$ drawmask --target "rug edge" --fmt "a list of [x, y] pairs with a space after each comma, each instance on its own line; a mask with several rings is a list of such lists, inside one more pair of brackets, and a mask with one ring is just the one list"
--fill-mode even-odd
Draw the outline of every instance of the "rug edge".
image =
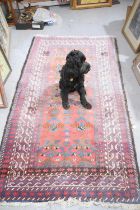
[[139, 166], [137, 158], [137, 154], [136, 150], [134, 137], [132, 125], [130, 118], [130, 113], [128, 105], [128, 102], [125, 89], [124, 84], [122, 70], [121, 63], [119, 57], [119, 50], [117, 40], [117, 38], [114, 38], [114, 42], [115, 46], [116, 54], [118, 64], [120, 76], [121, 84], [122, 89], [125, 102], [125, 106], [128, 118], [129, 128], [130, 128], [130, 132], [132, 143], [133, 150], [135, 163], [137, 172], [138, 174], [138, 178], [139, 190], [140, 188], [140, 173]]
[[50, 37], [48, 38], [90, 38], [88, 39], [93, 38], [114, 38], [115, 40], [116, 36], [115, 36], [111, 35], [113, 36], [107, 35], [103, 35], [97, 36], [99, 35], [94, 36], [80, 35], [71, 35], [67, 36], [57, 35], [58, 36], [52, 35], [47, 35], [41, 34], [37, 34], [33, 37], [35, 38], [39, 37], [43, 38], [47, 37], [46, 38]]
[[29, 48], [24, 62], [22, 68], [20, 75], [18, 80], [14, 91], [15, 91], [11, 102], [9, 110], [6, 121], [4, 128], [2, 137], [0, 145], [0, 168], [1, 166], [3, 157], [2, 153], [3, 155], [3, 151], [5, 148], [5, 143], [7, 142], [4, 142], [4, 138], [6, 134], [7, 126], [9, 122], [10, 116], [12, 114], [12, 110], [14, 106], [14, 102], [16, 98], [16, 92], [20, 83], [22, 76], [24, 72], [24, 68], [26, 64], [30, 53], [35, 39], [35, 38], [34, 36], [32, 40]]

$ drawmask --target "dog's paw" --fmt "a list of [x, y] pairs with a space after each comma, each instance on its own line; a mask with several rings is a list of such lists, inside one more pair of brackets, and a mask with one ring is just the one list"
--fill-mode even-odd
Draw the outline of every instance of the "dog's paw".
[[86, 102], [83, 103], [82, 101], [81, 104], [82, 104], [84, 108], [89, 109], [93, 108], [92, 107], [92, 105], [90, 103]]
[[62, 103], [64, 109], [66, 109], [66, 110], [70, 108], [70, 107], [69, 103]]

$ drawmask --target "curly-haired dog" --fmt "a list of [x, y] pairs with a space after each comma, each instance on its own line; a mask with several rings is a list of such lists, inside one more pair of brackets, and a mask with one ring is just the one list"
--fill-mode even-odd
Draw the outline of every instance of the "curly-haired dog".
[[81, 104], [87, 109], [91, 109], [92, 107], [90, 103], [86, 101], [86, 93], [84, 85], [84, 74], [88, 73], [90, 70], [90, 64], [86, 62], [86, 58], [84, 54], [81, 51], [77, 50], [73, 50], [67, 55], [65, 64], [62, 68], [60, 72], [60, 76], [61, 76], [59, 83], [59, 86], [61, 90], [62, 106], [63, 104], [64, 109], [68, 109], [70, 106], [68, 100], [68, 95], [69, 93], [74, 91], [78, 91], [80, 98]]

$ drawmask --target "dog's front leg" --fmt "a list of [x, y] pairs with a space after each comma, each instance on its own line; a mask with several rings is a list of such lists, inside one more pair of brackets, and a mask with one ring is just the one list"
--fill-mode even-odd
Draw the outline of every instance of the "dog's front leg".
[[68, 91], [64, 90], [61, 90], [61, 91], [62, 105], [64, 109], [69, 109], [70, 107], [68, 100]]
[[78, 92], [80, 96], [81, 105], [82, 104], [84, 108], [89, 109], [93, 108], [92, 107], [92, 106], [86, 99], [86, 95], [85, 97], [86, 93], [85, 88], [83, 86], [78, 89]]

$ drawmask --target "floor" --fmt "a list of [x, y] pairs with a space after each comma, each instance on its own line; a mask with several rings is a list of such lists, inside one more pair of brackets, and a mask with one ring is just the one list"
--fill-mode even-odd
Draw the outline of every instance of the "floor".
[[[68, 36], [72, 35], [85, 36], [96, 36], [109, 35], [117, 37], [118, 44], [119, 50], [119, 55], [121, 63], [123, 75], [124, 84], [128, 102], [128, 106], [131, 118], [132, 123], [138, 162], [139, 166], [140, 166], [140, 125], [140, 113], [139, 109], [140, 105], [140, 88], [133, 73], [131, 68], [133, 59], [136, 56], [133, 52], [123, 36], [121, 31], [124, 21], [126, 14], [127, 5], [131, 3], [131, 0], [121, 0], [121, 4], [113, 5], [113, 8], [105, 8], [91, 9], [78, 11], [74, 11], [69, 8], [69, 6], [55, 7], [51, 7], [51, 10], [56, 13], [57, 21], [54, 25], [50, 26], [46, 26], [43, 31], [32, 30], [20, 31], [14, 29], [16, 28], [11, 28], [11, 36], [10, 57], [10, 61], [12, 68], [12, 73], [9, 78], [5, 86], [9, 107], [6, 109], [0, 109], [0, 140], [2, 137], [4, 128], [9, 110], [15, 90], [17, 81], [18, 81], [22, 67], [32, 39], [36, 34], [51, 35], [55, 36], [58, 35]], [[106, 207], [96, 206], [87, 208], [76, 205], [71, 207], [58, 205], [52, 206], [47, 204], [25, 205], [23, 208], [19, 203], [17, 207], [6, 206], [0, 205], [0, 210], [8, 210], [12, 209], [17, 210], [22, 210], [24, 209], [29, 210], [31, 207], [35, 210], [45, 209], [62, 210], [75, 210], [83, 210], [87, 209], [102, 210]], [[110, 210], [114, 210], [111, 207]], [[120, 210], [123, 208], [118, 208]]]

